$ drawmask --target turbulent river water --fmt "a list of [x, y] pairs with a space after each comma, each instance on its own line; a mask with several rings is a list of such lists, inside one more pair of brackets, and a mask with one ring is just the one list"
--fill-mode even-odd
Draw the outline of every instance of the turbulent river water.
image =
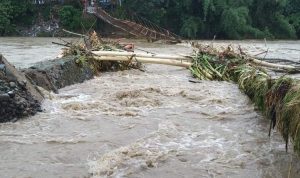
[[[258, 113], [249, 99], [233, 83], [204, 81], [200, 83], [192, 83], [188, 81], [191, 77], [189, 71], [183, 68], [158, 65], [145, 65], [145, 71], [135, 70], [104, 73], [92, 80], [61, 89], [58, 94], [50, 94], [43, 104], [44, 112], [40, 113], [35, 116], [12, 123], [0, 124], [0, 177], [64, 177], [178, 177], [224, 177], [271, 178], [300, 177], [300, 160], [294, 154], [292, 150], [285, 152], [285, 145], [279, 133], [273, 132], [272, 137], [268, 138], [268, 130], [269, 122]], [[0, 38], [0, 52], [10, 61], [18, 67], [27, 67], [37, 61], [51, 59], [55, 57], [59, 52], [60, 47], [50, 44], [55, 39], [43, 38]], [[275, 57], [298, 60], [300, 47], [299, 42], [273, 42], [265, 46], [264, 42], [242, 42], [234, 41], [247, 47], [247, 51], [254, 53], [264, 48], [268, 48]], [[154, 52], [173, 54], [186, 54], [193, 51], [185, 45], [150, 44], [135, 40], [136, 45], [140, 48]]]

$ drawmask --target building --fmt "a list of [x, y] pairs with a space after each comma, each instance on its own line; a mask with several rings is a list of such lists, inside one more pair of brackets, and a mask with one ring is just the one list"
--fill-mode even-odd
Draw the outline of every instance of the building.
[[120, 5], [121, 7], [122, 3], [122, 0], [98, 0], [99, 4], [102, 6], [106, 7], [111, 6], [115, 6]]
[[39, 4], [37, 5], [45, 4], [45, 0], [33, 0], [33, 4]]
[[41, 5], [49, 3], [58, 3], [62, 4], [66, 1], [64, 0], [33, 0], [33, 4]]
[[[114, 7], [120, 5], [121, 7], [123, 0], [85, 0], [87, 1], [83, 0], [81, 1], [84, 2], [88, 2], [86, 3], [90, 6], [92, 6], [96, 5], [96, 3], [105, 8]], [[45, 4], [54, 3], [64, 4], [65, 3], [73, 1], [71, 0], [32, 0], [33, 4], [41, 5]]]

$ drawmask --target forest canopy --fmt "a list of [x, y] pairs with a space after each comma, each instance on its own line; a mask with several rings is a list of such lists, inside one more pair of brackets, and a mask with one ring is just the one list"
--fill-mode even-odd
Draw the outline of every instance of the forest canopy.
[[182, 36], [190, 38], [214, 38], [215, 36], [220, 39], [234, 39], [257, 38], [266, 38], [291, 39], [300, 38], [300, 0], [183, 0], [124, 0], [123, 7], [119, 11], [132, 11], [148, 19], [165, 27]]
[[[218, 39], [254, 39], [258, 38], [279, 39], [300, 39], [300, 0], [146, 0], [123, 0], [122, 6], [111, 9], [111, 13], [120, 18], [127, 18], [127, 14], [133, 13], [143, 17], [186, 38], [209, 39], [217, 38]], [[27, 26], [32, 25], [40, 14], [46, 17], [54, 10], [49, 7], [36, 7], [31, 0], [0, 0], [0, 36], [12, 33], [16, 26]], [[61, 25], [67, 28], [74, 30], [83, 26], [81, 24], [84, 19], [82, 13], [82, 6], [79, 0], [70, 0], [65, 4], [61, 5], [56, 10], [57, 14], [57, 18], [60, 18]]]

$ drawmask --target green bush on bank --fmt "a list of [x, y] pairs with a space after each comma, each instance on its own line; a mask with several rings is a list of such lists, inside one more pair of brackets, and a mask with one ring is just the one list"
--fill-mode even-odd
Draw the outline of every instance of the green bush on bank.
[[23, 26], [27, 26], [32, 24], [35, 16], [35, 9], [30, 0], [25, 0], [20, 3], [20, 1], [16, 0], [1, 0], [0, 3], [0, 36], [3, 36], [7, 34], [11, 34], [15, 32], [16, 23], [17, 24], [22, 24]]
[[63, 6], [59, 12], [60, 21], [63, 26], [64, 27], [69, 29], [72, 30], [80, 28], [81, 26], [80, 21], [81, 23], [81, 11], [69, 5], [65, 5], [67, 6]]
[[62, 26], [67, 29], [76, 31], [81, 30], [87, 29], [91, 28], [94, 24], [96, 19], [93, 17], [86, 15], [84, 15], [82, 9], [77, 9], [70, 5], [65, 5], [60, 9], [59, 14], [60, 21]]

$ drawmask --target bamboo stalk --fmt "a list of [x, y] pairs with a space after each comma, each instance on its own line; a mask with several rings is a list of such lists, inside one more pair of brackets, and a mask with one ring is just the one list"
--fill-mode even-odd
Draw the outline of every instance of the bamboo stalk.
[[66, 44], [59, 43], [55, 42], [52, 42], [52, 44], [60, 45], [61, 46], [70, 47], [70, 45]]
[[170, 55], [160, 54], [147, 54], [143, 53], [125, 52], [107, 51], [92, 51], [92, 54], [99, 56], [124, 56], [129, 57], [133, 56], [138, 57], [152, 58], [167, 59], [171, 59], [183, 61], [181, 60], [190, 61], [191, 61], [191, 59], [187, 57], [181, 56]]
[[132, 59], [126, 56], [95, 56], [93, 57], [97, 60], [106, 61], [125, 61], [136, 60], [139, 62], [144, 63], [161, 64], [175, 66], [185, 67], [187, 68], [191, 66], [192, 64], [193, 63], [169, 59], [158, 58], [140, 57], [134, 57], [134, 59]]
[[74, 35], [82, 37], [87, 37], [89, 36], [85, 35], [73, 32], [63, 29], [64, 32]]
[[254, 64], [267, 67], [279, 69], [289, 70], [293, 70], [297, 68], [295, 66], [287, 65], [275, 64], [263, 61], [253, 58], [249, 58], [249, 61]]

